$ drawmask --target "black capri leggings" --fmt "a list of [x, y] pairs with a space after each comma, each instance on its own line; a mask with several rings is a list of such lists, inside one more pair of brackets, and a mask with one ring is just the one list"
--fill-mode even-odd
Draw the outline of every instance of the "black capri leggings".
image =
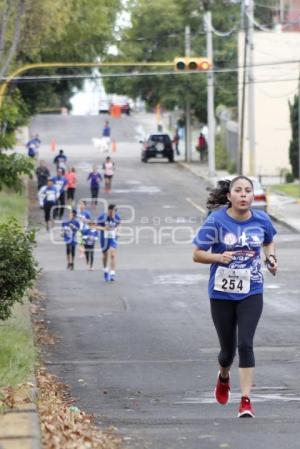
[[66, 246], [66, 253], [68, 256], [71, 255], [73, 259], [75, 257], [76, 247], [77, 246], [71, 243], [67, 243]]
[[221, 349], [218, 358], [220, 366], [225, 368], [230, 367], [234, 359], [236, 352], [236, 347], [238, 347], [239, 359], [239, 368], [249, 368], [255, 366], [255, 359], [253, 349], [253, 342], [255, 331], [263, 309], [263, 294], [256, 294], [239, 301], [229, 300], [221, 300], [211, 299], [211, 314], [219, 339]]
[[89, 264], [91, 268], [92, 267], [94, 262], [94, 246], [86, 245], [84, 245], [85, 251], [85, 255], [87, 264]]

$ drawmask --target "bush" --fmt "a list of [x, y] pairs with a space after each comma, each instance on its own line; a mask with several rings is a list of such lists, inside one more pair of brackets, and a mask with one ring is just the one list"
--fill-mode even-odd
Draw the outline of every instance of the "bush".
[[290, 120], [292, 131], [292, 138], [290, 142], [289, 151], [289, 157], [292, 168], [292, 173], [295, 178], [299, 178], [300, 174], [299, 173], [299, 155], [298, 132], [298, 96], [296, 95], [293, 103], [289, 102], [290, 116]]
[[10, 219], [8, 222], [0, 224], [0, 320], [5, 320], [11, 316], [13, 305], [17, 302], [22, 303], [27, 288], [31, 287], [38, 274], [37, 264], [33, 256], [33, 247], [35, 243], [35, 238], [34, 231], [28, 231], [18, 224], [15, 219]]
[[294, 182], [295, 177], [294, 177], [293, 173], [288, 172], [288, 173], [285, 174], [285, 177], [286, 183], [290, 183]]
[[216, 168], [218, 170], [225, 170], [227, 169], [228, 157], [226, 149], [224, 145], [223, 144], [221, 136], [217, 135], [219, 136], [216, 136], [215, 147]]

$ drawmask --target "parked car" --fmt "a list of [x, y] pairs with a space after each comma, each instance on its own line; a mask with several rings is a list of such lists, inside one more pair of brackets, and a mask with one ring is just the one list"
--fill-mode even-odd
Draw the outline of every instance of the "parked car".
[[171, 139], [169, 135], [165, 133], [154, 133], [149, 135], [147, 139], [141, 142], [143, 145], [141, 158], [142, 162], [147, 162], [151, 158], [167, 158], [170, 162], [174, 162], [174, 152]]
[[104, 99], [100, 101], [99, 108], [99, 114], [109, 114], [110, 108], [110, 101], [108, 99]]
[[[258, 178], [249, 176], [253, 184], [254, 190], [254, 200], [252, 204], [252, 207], [257, 209], [261, 209], [262, 210], [267, 211], [267, 196], [265, 190], [261, 184]], [[236, 177], [231, 175], [225, 178], [223, 177], [218, 179], [218, 181], [221, 180], [229, 179], [230, 180]]]

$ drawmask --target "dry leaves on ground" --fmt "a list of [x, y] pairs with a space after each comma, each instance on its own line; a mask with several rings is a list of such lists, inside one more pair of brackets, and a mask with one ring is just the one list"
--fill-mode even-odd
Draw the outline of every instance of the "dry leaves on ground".
[[115, 429], [111, 428], [106, 432], [101, 431], [95, 425], [92, 417], [81, 411], [76, 407], [72, 406], [72, 401], [70, 400], [67, 387], [60, 383], [56, 377], [50, 374], [42, 367], [37, 374], [37, 379], [39, 391], [39, 401], [38, 405], [41, 424], [43, 445], [44, 449], [116, 449], [120, 447], [121, 440], [114, 433]]
[[7, 386], [9, 387], [4, 387], [0, 388], [0, 408], [3, 408], [3, 410], [12, 409], [16, 410], [25, 409], [26, 405], [31, 404], [33, 399], [34, 393], [34, 385], [29, 382], [25, 382], [27, 383], [20, 384], [15, 387]]

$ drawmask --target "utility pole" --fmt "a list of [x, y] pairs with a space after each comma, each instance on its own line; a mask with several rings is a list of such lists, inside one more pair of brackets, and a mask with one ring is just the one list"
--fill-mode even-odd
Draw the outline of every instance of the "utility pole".
[[[208, 127], [208, 164], [209, 172], [208, 171], [209, 178], [215, 176], [215, 127], [214, 104], [214, 84], [213, 65], [211, 63], [211, 68], [208, 72], [207, 77], [207, 105]], [[212, 32], [211, 11], [207, 11], [205, 14], [206, 39], [207, 47], [207, 58], [213, 63], [213, 51]]]
[[284, 20], [284, 0], [280, 0], [280, 15], [279, 13], [280, 19], [280, 24], [283, 24]]
[[244, 127], [245, 119], [245, 107], [246, 85], [246, 78], [247, 70], [246, 72], [247, 62], [248, 36], [248, 30], [247, 19], [248, 18], [244, 17], [244, 22], [245, 27], [244, 32], [244, 44], [243, 67], [243, 74], [242, 91], [242, 95], [240, 109], [240, 126], [239, 145], [238, 164], [237, 168], [238, 170], [238, 174], [243, 175], [243, 171], [244, 141], [244, 134], [245, 125]]
[[[186, 106], [185, 117], [186, 115], [185, 124], [185, 161], [189, 163], [191, 160], [191, 113], [190, 100], [188, 96], [187, 95], [186, 102]], [[185, 28], [185, 56], [190, 58], [191, 54], [191, 34], [190, 27], [188, 24]]]
[[[300, 72], [299, 70], [298, 88], [298, 172], [299, 186], [299, 190], [300, 188]], [[299, 197], [300, 195], [300, 190], [299, 192]]]
[[246, 13], [248, 17], [248, 36], [249, 54], [248, 79], [248, 123], [249, 145], [249, 173], [252, 177], [256, 175], [256, 152], [255, 145], [256, 147], [255, 136], [255, 103], [254, 80], [254, 71], [253, 67], [254, 63], [254, 59], [253, 55], [254, 51], [254, 28], [253, 24], [254, 12], [254, 4], [253, 0], [246, 0]]

